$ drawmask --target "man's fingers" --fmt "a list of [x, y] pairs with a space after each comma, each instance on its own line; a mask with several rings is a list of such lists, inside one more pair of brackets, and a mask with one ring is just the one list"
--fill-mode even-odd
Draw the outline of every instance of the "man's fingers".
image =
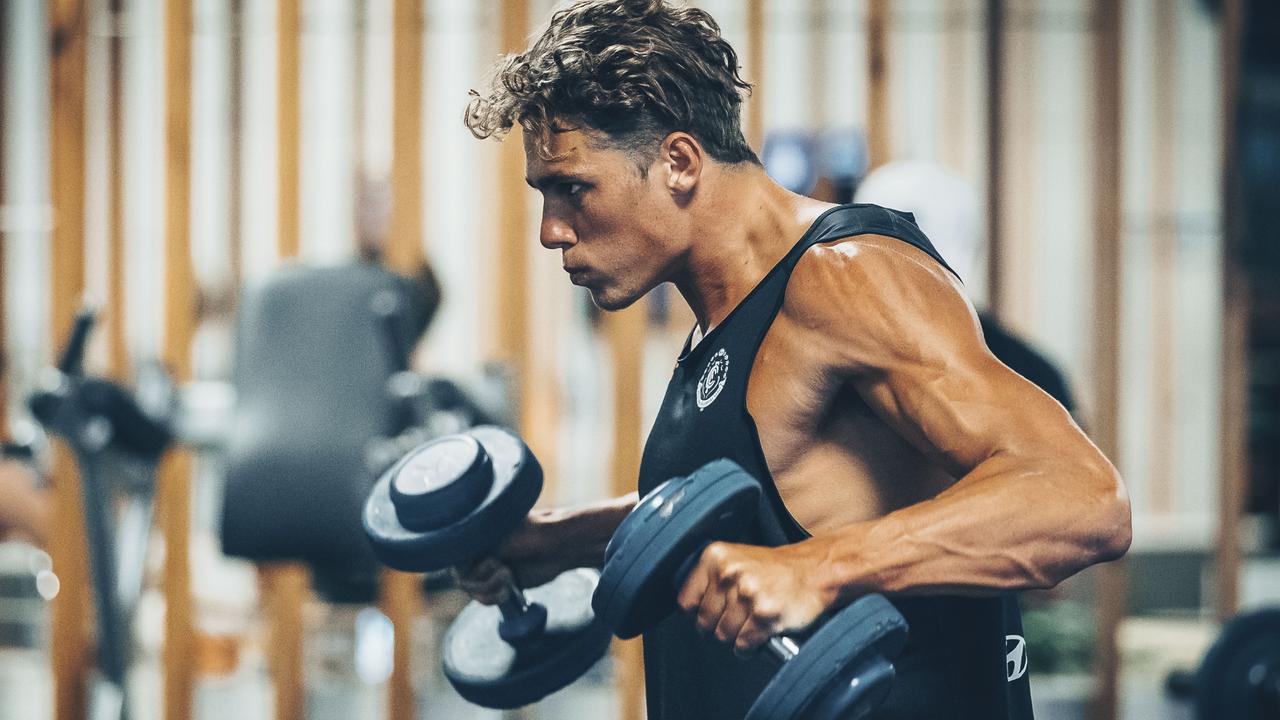
[[493, 558], [484, 558], [466, 567], [457, 568], [456, 571], [460, 588], [476, 600], [484, 604], [496, 604], [506, 599], [514, 582], [514, 577], [510, 568]]
[[741, 601], [736, 586], [728, 591], [725, 607], [714, 627], [715, 636], [720, 642], [733, 643], [738, 636], [741, 629], [750, 618], [750, 609]]
[[744, 657], [749, 657], [755, 654], [764, 643], [768, 641], [770, 634], [754, 617], [749, 617], [740, 627], [733, 641], [735, 654]]
[[677, 603], [684, 611], [692, 613], [698, 610], [708, 586], [708, 573], [703, 567], [703, 563], [699, 562], [688, 576], [677, 597]]
[[730, 605], [729, 593], [737, 597], [732, 588], [726, 593], [723, 589], [709, 586], [703, 596], [698, 609], [696, 618], [698, 629], [706, 634], [716, 630], [723, 614]]

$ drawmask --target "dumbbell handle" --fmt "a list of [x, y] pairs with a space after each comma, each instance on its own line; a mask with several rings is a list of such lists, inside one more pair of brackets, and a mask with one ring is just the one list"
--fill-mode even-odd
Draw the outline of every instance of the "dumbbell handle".
[[499, 633], [501, 638], [508, 643], [517, 647], [535, 642], [544, 632], [548, 616], [545, 607], [537, 603], [530, 603], [519, 586], [513, 581], [507, 581], [508, 594], [498, 605], [503, 620], [499, 623]]
[[798, 643], [790, 637], [783, 635], [771, 636], [765, 645], [771, 657], [772, 656], [783, 663], [792, 659], [799, 653], [800, 647]]

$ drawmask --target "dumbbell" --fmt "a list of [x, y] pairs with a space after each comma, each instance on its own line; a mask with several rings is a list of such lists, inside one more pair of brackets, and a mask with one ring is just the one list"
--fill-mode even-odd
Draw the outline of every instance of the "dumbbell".
[[1166, 689], [1176, 697], [1194, 699], [1196, 719], [1231, 718], [1241, 720], [1256, 720], [1280, 718], [1280, 608], [1273, 607], [1245, 613], [1228, 621], [1195, 672], [1174, 672], [1167, 680]]
[[[507, 429], [483, 426], [422, 444], [404, 456], [377, 481], [363, 510], [363, 526], [377, 556], [385, 565], [409, 572], [426, 572], [456, 567], [489, 555], [523, 521], [542, 489], [542, 469], [523, 441]], [[446, 632], [443, 657], [444, 674], [463, 698], [480, 706], [508, 710], [535, 702], [575, 681], [606, 653], [612, 635], [593, 613], [589, 602], [600, 574], [592, 569], [580, 568], [563, 573], [547, 584], [527, 590], [512, 586], [508, 597], [496, 607], [470, 602]]]
[[[676, 609], [676, 597], [706, 546], [715, 541], [739, 541], [754, 519], [761, 491], [760, 484], [737, 464], [723, 459], [709, 463], [688, 476], [669, 480], [651, 491], [622, 522], [607, 547], [604, 566], [592, 603], [597, 616], [621, 638], [631, 638], [649, 629]], [[746, 720], [826, 720], [863, 718], [882, 703], [894, 679], [893, 661], [906, 642], [907, 623], [900, 613], [881, 595], [868, 595], [841, 609], [803, 640], [779, 635], [767, 640], [765, 653], [781, 667], [747, 713]]]

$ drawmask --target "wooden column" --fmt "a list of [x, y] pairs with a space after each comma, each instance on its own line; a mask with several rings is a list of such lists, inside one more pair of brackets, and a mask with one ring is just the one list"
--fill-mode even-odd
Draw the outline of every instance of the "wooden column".
[[393, 72], [392, 123], [393, 145], [390, 221], [390, 229], [385, 254], [388, 265], [403, 271], [415, 271], [425, 260], [424, 246], [423, 181], [423, 136], [424, 20], [423, 0], [394, 0], [392, 34]]
[[826, 130], [831, 124], [831, 117], [829, 95], [831, 69], [829, 59], [830, 40], [829, 9], [825, 0], [808, 0], [806, 15], [806, 36], [809, 47], [809, 59], [810, 109], [813, 127]]
[[[10, 436], [9, 409], [9, 390], [11, 377], [7, 338], [8, 338], [5, 295], [7, 286], [7, 279], [5, 258], [8, 232], [3, 218], [6, 214], [5, 173], [4, 161], [7, 148], [0, 133], [0, 440], [8, 440]], [[0, 61], [0, 128], [4, 128], [6, 103], [5, 62]], [[0, 27], [0, 58], [6, 58], [8, 50], [7, 43], [8, 34], [5, 28]], [[5, 10], [0, 9], [0, 19], [5, 17]]]
[[[498, 318], [498, 356], [511, 366], [516, 411], [522, 433], [530, 429], [529, 384], [532, 378], [530, 354], [529, 309], [529, 246], [533, 239], [530, 235], [527, 188], [524, 182], [524, 159], [520, 130], [515, 129], [501, 144], [498, 172], [498, 217], [499, 246], [497, 262]], [[516, 53], [523, 52], [529, 25], [529, 0], [503, 0], [499, 19], [501, 52]]]
[[128, 377], [130, 364], [126, 334], [125, 311], [125, 273], [126, 241], [124, 226], [124, 198], [125, 172], [123, 158], [123, 115], [124, 37], [120, 27], [124, 14], [124, 0], [110, 0], [108, 8], [112, 30], [109, 41], [109, 80], [107, 119], [108, 166], [107, 299], [106, 320], [109, 355], [109, 371], [118, 381]]
[[[299, 251], [300, 66], [301, 0], [277, 0], [277, 79], [278, 227], [277, 250], [281, 260], [296, 258]], [[305, 625], [302, 611], [309, 597], [310, 575], [305, 565], [292, 563], [278, 563], [261, 566], [260, 572], [271, 628], [271, 642], [268, 659], [275, 691], [275, 716], [277, 720], [302, 720], [305, 716], [305, 695], [303, 661]]]
[[1151, 325], [1153, 343], [1150, 372], [1152, 395], [1150, 436], [1147, 444], [1150, 468], [1149, 511], [1155, 515], [1167, 515], [1175, 509], [1176, 427], [1175, 385], [1176, 347], [1174, 336], [1176, 331], [1177, 273], [1177, 113], [1176, 93], [1177, 73], [1177, 17], [1180, 7], [1173, 3], [1155, 3], [1152, 8], [1154, 22], [1153, 49], [1153, 123], [1151, 129], [1152, 175], [1151, 241], [1152, 259]]
[[[50, 37], [50, 172], [53, 227], [51, 239], [50, 312], [51, 364], [69, 332], [85, 286], [85, 101], [88, 10], [82, 0], [51, 0], [47, 5]], [[70, 449], [55, 441], [51, 473], [53, 492], [53, 525], [48, 549], [61, 587], [52, 607], [51, 638], [55, 715], [56, 720], [81, 720], [87, 716], [87, 679], [93, 661], [88, 610], [90, 580], [84, 535], [83, 508], [77, 470]]]
[[242, 136], [243, 86], [244, 19], [244, 0], [228, 0], [229, 26], [228, 54], [229, 58], [229, 108], [228, 225], [230, 230], [229, 267], [228, 290], [234, 302], [238, 294], [244, 273], [243, 266], [243, 206], [242, 202], [243, 150]]
[[[1094, 92], [1093, 161], [1094, 241], [1094, 338], [1093, 383], [1095, 413], [1091, 425], [1093, 439], [1112, 462], [1119, 463], [1119, 408], [1120, 309], [1122, 266], [1121, 131], [1123, 2], [1119, 0], [1094, 0], [1095, 31], [1093, 56]], [[1096, 660], [1097, 694], [1089, 716], [1095, 720], [1111, 720], [1117, 716], [1120, 660], [1116, 631], [1127, 609], [1127, 574], [1124, 560], [1098, 567]]]
[[[167, 0], [164, 11], [166, 178], [166, 246], [164, 336], [164, 362], [178, 384], [192, 379], [191, 345], [196, 327], [196, 282], [191, 254], [190, 221], [192, 65], [193, 16], [191, 3], [186, 0]], [[193, 715], [193, 674], [194, 628], [190, 578], [191, 480], [194, 460], [188, 450], [170, 450], [158, 470], [156, 500], [166, 551], [163, 585], [166, 602], [164, 660], [164, 717], [168, 720], [186, 720]]]
[[1002, 199], [1005, 191], [1003, 150], [1004, 140], [1004, 0], [987, 0], [985, 32], [987, 69], [986, 77], [987, 167], [986, 195], [987, 279], [988, 308], [999, 318], [1002, 298], [1001, 287], [1003, 246]]
[[[416, 273], [425, 261], [423, 206], [424, 193], [423, 144], [424, 0], [394, 0], [392, 32], [393, 74], [392, 120], [393, 146], [389, 236], [386, 240], [385, 261], [392, 269], [405, 273]], [[411, 720], [417, 717], [417, 701], [412, 682], [414, 621], [424, 610], [420, 576], [386, 569], [383, 576], [382, 609], [395, 627], [393, 671], [388, 686], [388, 717], [392, 720]]]
[[279, 252], [280, 258], [292, 258], [298, 255], [300, 244], [299, 232], [300, 76], [301, 0], [277, 0], [277, 118]]
[[872, 170], [890, 160], [892, 155], [889, 102], [888, 45], [889, 4], [887, 0], [867, 0], [866, 37], [868, 81], [866, 128], [868, 148], [868, 170]]
[[765, 33], [765, 0], [747, 0], [747, 23], [748, 43], [751, 49], [751, 65], [750, 80], [753, 84], [752, 93], [746, 104], [746, 137], [748, 142], [757, 153], [762, 151], [765, 133], [764, 121], [765, 99], [766, 90], [762, 89], [766, 64]]
[[[621, 496], [635, 491], [641, 458], [642, 416], [641, 386], [647, 315], [647, 301], [641, 301], [627, 310], [604, 314], [603, 330], [610, 349], [614, 372], [614, 412], [613, 455], [611, 463], [612, 495]], [[644, 716], [644, 684], [642, 646], [638, 638], [628, 641], [615, 641], [613, 650], [616, 663], [615, 687], [620, 701], [619, 716], [623, 720], [641, 720]]]
[[1248, 367], [1249, 277], [1242, 264], [1242, 203], [1237, 138], [1237, 115], [1243, 44], [1243, 28], [1248, 0], [1224, 0], [1222, 7], [1222, 120], [1223, 173], [1221, 210], [1223, 293], [1221, 431], [1221, 480], [1216, 562], [1218, 592], [1214, 607], [1220, 620], [1228, 618], [1238, 611], [1239, 579], [1242, 556], [1239, 535], [1240, 520], [1245, 506], [1248, 482]]

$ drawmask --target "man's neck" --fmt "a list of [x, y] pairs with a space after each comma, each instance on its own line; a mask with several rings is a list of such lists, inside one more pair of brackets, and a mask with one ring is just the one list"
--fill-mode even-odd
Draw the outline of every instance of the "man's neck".
[[694, 218], [692, 243], [683, 271], [674, 278], [674, 283], [694, 313], [703, 336], [719, 324], [786, 254], [820, 214], [833, 205], [789, 192], [772, 181], [761, 167], [752, 165], [739, 168], [720, 167], [704, 179]]

